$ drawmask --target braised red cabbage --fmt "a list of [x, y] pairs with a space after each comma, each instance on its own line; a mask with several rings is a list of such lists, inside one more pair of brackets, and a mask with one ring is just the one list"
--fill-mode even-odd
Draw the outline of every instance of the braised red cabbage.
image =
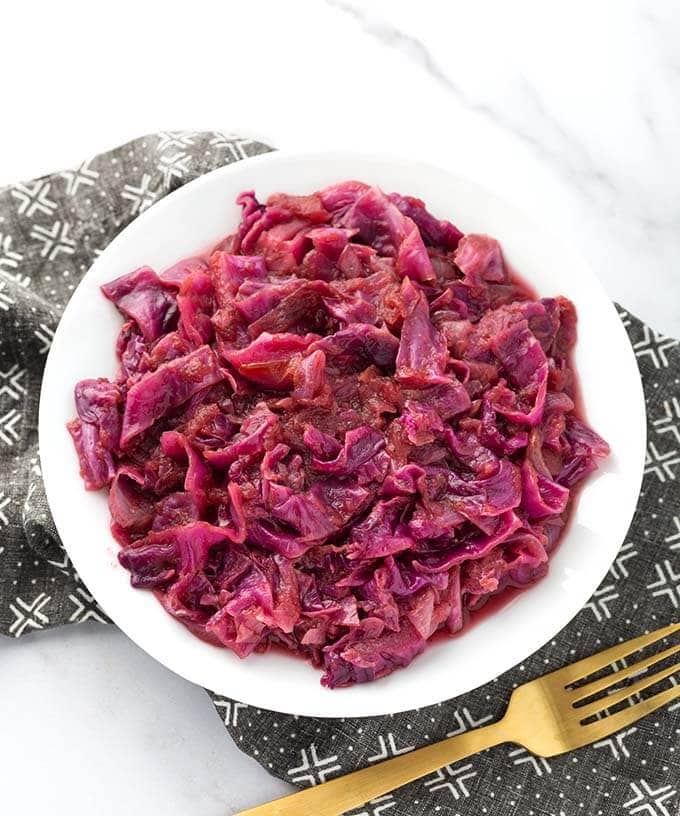
[[206, 640], [228, 647], [241, 657], [278, 645], [322, 668], [322, 684], [335, 687], [376, 679], [414, 660], [437, 630], [453, 634], [464, 627], [469, 612], [508, 586], [524, 587], [541, 577], [569, 516], [575, 490], [609, 448], [577, 413], [577, 384], [570, 357], [576, 338], [575, 307], [563, 297], [539, 299], [508, 271], [499, 244], [487, 235], [463, 235], [452, 223], [434, 217], [420, 200], [350, 180], [306, 196], [274, 194], [262, 205], [251, 191], [238, 197], [244, 212], [239, 227], [204, 258], [191, 257], [158, 274], [144, 266], [102, 288], [126, 319], [116, 345], [120, 366], [116, 380], [83, 380], [75, 388], [77, 418], [69, 424], [87, 489], [108, 487], [112, 526], [133, 585], [154, 590], [166, 610]]

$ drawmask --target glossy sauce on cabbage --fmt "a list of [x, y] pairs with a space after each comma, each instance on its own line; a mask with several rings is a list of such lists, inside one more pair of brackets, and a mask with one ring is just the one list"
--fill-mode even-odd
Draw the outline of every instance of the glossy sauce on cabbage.
[[262, 205], [251, 191], [238, 197], [243, 210], [240, 226], [206, 257], [187, 258], [159, 274], [144, 266], [101, 288], [126, 319], [115, 346], [120, 365], [117, 380], [85, 379], [74, 390], [78, 418], [69, 424], [87, 489], [108, 489], [113, 532], [121, 546], [119, 558], [135, 587], [153, 589], [167, 611], [198, 635], [243, 657], [278, 645], [322, 668], [322, 683], [332, 688], [375, 679], [411, 662], [435, 633], [455, 633], [465, 625], [468, 612], [509, 586], [526, 587], [543, 575], [569, 514], [574, 490], [608, 453], [608, 445], [579, 417], [570, 351], [576, 341], [576, 315], [572, 303], [561, 296], [539, 299], [508, 271], [498, 242], [486, 235], [463, 235], [454, 225], [431, 216], [421, 201], [349, 180], [308, 196], [273, 195]]

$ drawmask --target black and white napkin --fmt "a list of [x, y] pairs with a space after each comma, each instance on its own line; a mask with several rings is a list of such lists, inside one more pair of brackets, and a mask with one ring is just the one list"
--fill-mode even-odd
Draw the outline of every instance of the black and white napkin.
[[[78, 168], [0, 189], [0, 634], [15, 637], [60, 624], [108, 619], [77, 576], [59, 540], [44, 496], [38, 455], [37, 412], [43, 366], [64, 304], [93, 260], [123, 227], [165, 194], [207, 171], [272, 149], [264, 144], [216, 132], [162, 132], [144, 137], [84, 162]], [[300, 786], [308, 786], [488, 722], [501, 715], [514, 686], [543, 672], [680, 617], [680, 342], [663, 336], [622, 310], [621, 316], [636, 354], [645, 391], [648, 420], [648, 449], [644, 483], [633, 522], [614, 565], [586, 607], [553, 641], [522, 664], [491, 683], [455, 700], [402, 714], [366, 719], [325, 720], [279, 714], [211, 694], [216, 709], [236, 744], [271, 773]], [[354, 810], [355, 816], [495, 816], [636, 816], [670, 816], [680, 810], [680, 702], [580, 752], [546, 760], [513, 746], [502, 746], [458, 763]]]

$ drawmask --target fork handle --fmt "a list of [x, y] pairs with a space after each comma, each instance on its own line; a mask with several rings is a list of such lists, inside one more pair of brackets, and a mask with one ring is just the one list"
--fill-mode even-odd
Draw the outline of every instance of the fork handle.
[[234, 816], [337, 816], [412, 781], [478, 752], [510, 740], [505, 719], [464, 733], [368, 767], [240, 813]]

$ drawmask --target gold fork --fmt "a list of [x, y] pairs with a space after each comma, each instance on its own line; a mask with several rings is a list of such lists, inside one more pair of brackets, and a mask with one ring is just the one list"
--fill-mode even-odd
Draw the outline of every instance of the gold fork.
[[[574, 684], [625, 657], [679, 631], [680, 625], [676, 623], [620, 644], [526, 683], [513, 692], [505, 716], [499, 721], [402, 755], [240, 813], [235, 816], [339, 816], [344, 812], [419, 778], [485, 749], [507, 742], [516, 742], [538, 756], [550, 757], [599, 741], [680, 697], [680, 684], [666, 688], [645, 699], [628, 699], [674, 674], [680, 667], [678, 662], [663, 670], [645, 674], [642, 678], [591, 702], [584, 701], [680, 652], [680, 642], [624, 668], [575, 688]], [[627, 700], [630, 706], [593, 721], [593, 717]]]

